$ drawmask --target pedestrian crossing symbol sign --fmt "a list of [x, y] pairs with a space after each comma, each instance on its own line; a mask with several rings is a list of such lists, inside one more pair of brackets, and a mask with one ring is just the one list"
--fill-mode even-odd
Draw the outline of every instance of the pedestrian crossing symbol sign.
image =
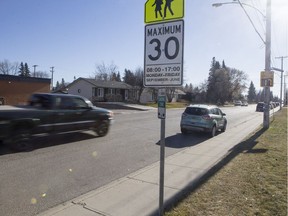
[[145, 4], [145, 17], [144, 19], [145, 23], [159, 22], [164, 21], [176, 19], [182, 19], [184, 16], [184, 0], [147, 0]]

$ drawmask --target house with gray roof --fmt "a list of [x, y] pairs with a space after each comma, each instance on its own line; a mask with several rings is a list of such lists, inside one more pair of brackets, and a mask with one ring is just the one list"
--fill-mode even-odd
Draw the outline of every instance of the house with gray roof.
[[132, 102], [137, 101], [137, 90], [130, 85], [123, 82], [113, 81], [107, 81], [99, 80], [84, 78], [78, 78], [67, 86], [67, 90], [69, 94], [80, 95], [92, 101], [93, 103], [98, 102], [128, 102], [126, 101]]

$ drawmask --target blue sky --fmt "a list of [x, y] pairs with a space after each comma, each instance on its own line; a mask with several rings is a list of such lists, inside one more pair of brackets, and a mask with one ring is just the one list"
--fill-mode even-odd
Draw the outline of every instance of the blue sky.
[[[50, 67], [54, 66], [54, 83], [63, 79], [67, 82], [72, 82], [74, 77], [93, 77], [97, 65], [104, 63], [105, 65], [115, 64], [122, 76], [125, 68], [132, 70], [144, 67], [144, 7], [146, 0], [0, 0], [0, 62], [6, 59], [12, 62], [27, 62], [32, 72], [34, 65], [38, 65], [37, 70], [50, 73]], [[242, 8], [235, 4], [229, 4], [216, 8], [211, 5], [216, 2], [231, 2], [223, 0], [185, 0], [185, 26], [184, 49], [184, 83], [191, 83], [195, 86], [207, 79], [212, 58], [215, 57], [219, 61], [225, 60], [226, 65], [243, 71], [249, 75], [248, 85], [253, 80], [256, 89], [260, 90], [260, 72], [265, 68], [265, 46], [253, 28]], [[274, 57], [288, 56], [288, 0], [272, 0], [272, 52], [271, 61], [272, 67], [281, 68], [281, 61]], [[265, 39], [265, 23], [259, 12], [247, 6], [246, 9], [262, 37]], [[243, 0], [241, 2], [254, 6], [265, 14], [266, 0]], [[274, 87], [270, 89], [276, 94], [280, 96], [280, 73], [276, 73]], [[284, 61], [284, 69], [288, 72], [288, 57]]]

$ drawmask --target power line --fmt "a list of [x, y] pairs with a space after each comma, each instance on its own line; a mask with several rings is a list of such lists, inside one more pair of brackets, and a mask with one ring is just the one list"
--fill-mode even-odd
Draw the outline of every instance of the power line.
[[264, 40], [259, 32], [256, 27], [251, 18], [244, 7], [240, 0], [238, 0], [238, 2], [243, 10], [244, 10], [245, 13], [253, 27], [256, 32], [261, 39], [264, 44], [266, 44], [265, 40]]

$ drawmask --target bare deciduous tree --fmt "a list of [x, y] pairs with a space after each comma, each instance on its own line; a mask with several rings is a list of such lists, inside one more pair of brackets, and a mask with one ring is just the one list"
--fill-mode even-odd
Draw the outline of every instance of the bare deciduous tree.
[[100, 64], [96, 65], [95, 75], [95, 79], [99, 80], [103, 80], [107, 81], [108, 80], [112, 80], [113, 78], [113, 74], [117, 74], [118, 67], [113, 63], [109, 64], [111, 65], [106, 65], [103, 61], [102, 64]]
[[17, 62], [12, 63], [5, 59], [4, 61], [0, 62], [0, 74], [9, 75], [17, 75], [19, 66], [19, 63]]
[[33, 73], [33, 77], [42, 78], [50, 78], [50, 74], [46, 72], [42, 71], [35, 71], [37, 72]]

